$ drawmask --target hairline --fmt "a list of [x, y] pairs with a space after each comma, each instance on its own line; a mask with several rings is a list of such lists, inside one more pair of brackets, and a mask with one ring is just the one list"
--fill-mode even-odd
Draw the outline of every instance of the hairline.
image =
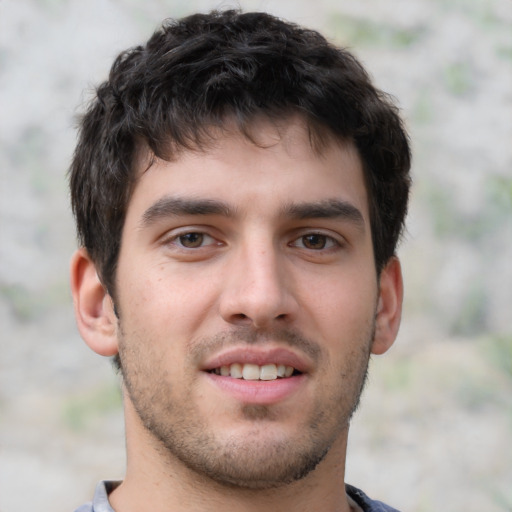
[[296, 108], [292, 107], [287, 109], [283, 108], [284, 117], [277, 119], [265, 112], [257, 112], [247, 118], [243, 124], [237, 122], [236, 116], [232, 114], [226, 114], [220, 123], [206, 122], [201, 129], [202, 137], [190, 141], [186, 146], [181, 144], [169, 137], [169, 152], [164, 155], [156, 155], [150, 148], [150, 143], [142, 138], [135, 138], [134, 156], [131, 171], [132, 180], [126, 202], [122, 225], [120, 230], [118, 247], [110, 281], [113, 288], [107, 291], [114, 300], [116, 295], [117, 283], [117, 268], [122, 242], [124, 228], [128, 209], [139, 180], [145, 173], [149, 171], [157, 160], [172, 162], [179, 160], [184, 153], [192, 153], [207, 154], [214, 147], [217, 141], [227, 137], [241, 137], [258, 147], [265, 149], [272, 146], [260, 145], [250, 131], [260, 123], [269, 123], [276, 127], [279, 135], [279, 127], [289, 126], [297, 119], [307, 131], [310, 147], [316, 156], [322, 157], [324, 148], [335, 143], [341, 147], [348, 147], [356, 153], [361, 165], [362, 176], [368, 203], [370, 230], [376, 271], [379, 278], [381, 271], [394, 254], [379, 266], [375, 254], [374, 226], [375, 222], [373, 205], [374, 199], [368, 180], [369, 171], [361, 152], [352, 138], [336, 134], [334, 130], [320, 120], [311, 120], [307, 114], [298, 112]]

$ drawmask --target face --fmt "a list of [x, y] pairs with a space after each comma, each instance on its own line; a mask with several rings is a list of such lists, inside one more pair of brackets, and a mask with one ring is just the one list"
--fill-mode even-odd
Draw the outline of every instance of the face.
[[347, 433], [348, 423], [363, 385], [373, 338], [379, 293], [372, 248], [367, 199], [360, 160], [351, 144], [332, 143], [319, 155], [311, 149], [306, 130], [297, 120], [279, 128], [264, 123], [258, 126], [258, 146], [236, 133], [221, 134], [210, 149], [203, 152], [185, 152], [174, 162], [156, 161], [138, 180], [127, 211], [117, 271], [116, 306], [120, 317], [117, 335], [127, 398], [151, 441], [167, 459], [229, 485], [258, 488], [277, 486], [300, 478], [312, 470]]

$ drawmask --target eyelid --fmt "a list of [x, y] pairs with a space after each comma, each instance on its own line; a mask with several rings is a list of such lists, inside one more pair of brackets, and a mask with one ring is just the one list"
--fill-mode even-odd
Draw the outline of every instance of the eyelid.
[[[186, 249], [190, 249], [194, 250], [206, 247], [213, 245], [217, 245], [214, 238], [209, 235], [205, 233], [197, 232], [187, 232], [178, 235], [173, 238], [173, 243], [179, 244], [180, 248]], [[201, 244], [197, 247], [188, 247], [183, 244], [182, 238], [186, 236], [191, 234], [196, 235], [201, 235]]]
[[[165, 233], [161, 238], [161, 243], [168, 246], [173, 244], [179, 249], [188, 251], [192, 250], [196, 250], [207, 247], [216, 245], [220, 245], [223, 243], [217, 237], [213, 235], [209, 229], [203, 226], [184, 226], [182, 227], [173, 229]], [[200, 234], [207, 238], [211, 239], [211, 242], [202, 245], [197, 248], [188, 248], [177, 242], [180, 237], [187, 235], [188, 234]]]
[[329, 245], [331, 246], [320, 249], [309, 249], [306, 247], [300, 247], [300, 248], [316, 252], [327, 251], [342, 247], [346, 245], [346, 240], [342, 235], [329, 231], [327, 232], [321, 229], [302, 229], [297, 231], [294, 235], [292, 241], [288, 244], [293, 247], [298, 247], [297, 242], [303, 238], [311, 235], [322, 236], [332, 243]]

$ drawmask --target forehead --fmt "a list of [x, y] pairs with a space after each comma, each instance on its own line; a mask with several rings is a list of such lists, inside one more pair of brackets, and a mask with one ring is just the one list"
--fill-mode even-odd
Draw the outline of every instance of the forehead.
[[138, 175], [128, 210], [139, 209], [149, 202], [157, 200], [165, 195], [185, 196], [216, 199], [236, 203], [240, 207], [249, 208], [255, 200], [276, 209], [279, 204], [330, 199], [350, 200], [366, 214], [367, 210], [367, 199], [360, 157], [354, 145], [350, 142], [337, 139], [327, 132], [312, 131], [304, 121], [296, 116], [279, 122], [270, 122], [266, 119], [257, 119], [242, 131], [232, 122], [208, 131], [207, 136], [194, 150], [182, 149], [175, 151], [173, 159], [169, 161], [150, 156], [147, 151], [139, 161]]
[[323, 123], [312, 121], [297, 113], [284, 111], [281, 117], [277, 119], [271, 118], [263, 113], [251, 116], [247, 119], [236, 119], [229, 114], [215, 124], [206, 124], [190, 132], [190, 138], [184, 137], [179, 143], [171, 139], [167, 142], [158, 142], [154, 145], [156, 153], [152, 151], [146, 143], [139, 141], [136, 156], [135, 173], [137, 178], [147, 171], [157, 159], [172, 162], [194, 155], [204, 155], [213, 157], [220, 147], [231, 141], [235, 144], [245, 144], [250, 143], [258, 148], [269, 149], [278, 145], [287, 150], [290, 157], [302, 157], [309, 158], [315, 156], [321, 158], [324, 153], [337, 146], [346, 149], [357, 151], [352, 141], [337, 135]]

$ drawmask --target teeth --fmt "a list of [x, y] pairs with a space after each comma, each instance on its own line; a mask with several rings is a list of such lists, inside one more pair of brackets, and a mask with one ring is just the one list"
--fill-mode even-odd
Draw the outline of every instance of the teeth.
[[269, 364], [261, 366], [253, 364], [243, 364], [235, 363], [228, 366], [222, 366], [213, 370], [216, 375], [227, 376], [234, 378], [248, 380], [262, 380], [266, 381], [275, 380], [278, 378], [290, 377], [294, 372], [294, 368], [290, 366], [282, 365]]
[[277, 378], [277, 369], [276, 365], [272, 364], [268, 364], [261, 367], [260, 372], [260, 379], [263, 380], [276, 380]]
[[243, 368], [243, 379], [246, 380], [259, 380], [260, 376], [260, 368], [258, 365], [250, 364], [245, 364]]
[[231, 377], [240, 379], [243, 375], [243, 368], [241, 364], [235, 363], [236, 364], [232, 364], [229, 368], [229, 374]]

